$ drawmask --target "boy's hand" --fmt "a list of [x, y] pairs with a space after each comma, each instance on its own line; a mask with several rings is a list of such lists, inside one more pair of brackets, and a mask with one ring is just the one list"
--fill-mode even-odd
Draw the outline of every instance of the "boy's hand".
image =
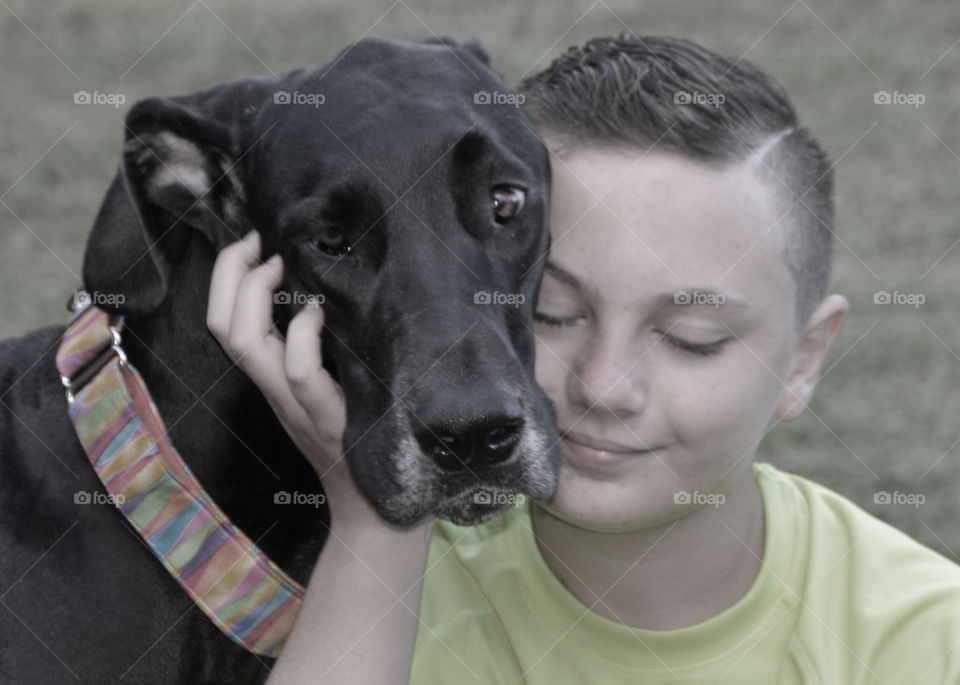
[[341, 453], [345, 419], [345, 405], [341, 388], [322, 367], [320, 334], [323, 324], [323, 311], [319, 306], [303, 308], [291, 321], [285, 341], [272, 325], [273, 292], [282, 283], [283, 267], [278, 254], [260, 265], [260, 235], [255, 231], [221, 251], [216, 260], [211, 279], [206, 324], [226, 353], [259, 387], [285, 430], [322, 479], [332, 514], [340, 521], [360, 522], [378, 518], [374, 510], [356, 488]]

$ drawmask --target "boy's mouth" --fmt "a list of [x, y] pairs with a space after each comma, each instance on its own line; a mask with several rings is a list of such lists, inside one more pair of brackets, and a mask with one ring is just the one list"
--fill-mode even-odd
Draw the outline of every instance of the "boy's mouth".
[[637, 458], [653, 454], [657, 448], [637, 447], [601, 439], [581, 433], [570, 431], [561, 431], [563, 445], [565, 454], [576, 465], [594, 469], [612, 467]]

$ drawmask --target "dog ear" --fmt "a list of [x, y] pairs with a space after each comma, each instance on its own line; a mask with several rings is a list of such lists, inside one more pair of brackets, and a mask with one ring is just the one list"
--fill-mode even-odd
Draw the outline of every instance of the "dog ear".
[[121, 313], [140, 314], [151, 312], [163, 301], [169, 287], [170, 269], [189, 242], [189, 230], [197, 231], [217, 250], [247, 232], [242, 210], [243, 188], [234, 167], [240, 157], [230, 124], [208, 113], [211, 97], [198, 95], [181, 98], [151, 98], [137, 103], [127, 115], [123, 158], [119, 170], [104, 199], [90, 235], [84, 259], [84, 283], [87, 290], [123, 294]]

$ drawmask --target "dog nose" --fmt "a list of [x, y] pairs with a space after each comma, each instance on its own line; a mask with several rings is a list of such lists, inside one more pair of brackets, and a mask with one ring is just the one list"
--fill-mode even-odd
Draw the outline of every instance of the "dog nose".
[[525, 423], [518, 401], [516, 411], [505, 411], [502, 405], [495, 411], [484, 411], [473, 400], [464, 413], [458, 413], [453, 405], [436, 402], [432, 404], [440, 411], [419, 414], [420, 429], [415, 432], [415, 436], [424, 452], [432, 458], [442, 469], [452, 471], [478, 466], [496, 465], [509, 459], [520, 441]]

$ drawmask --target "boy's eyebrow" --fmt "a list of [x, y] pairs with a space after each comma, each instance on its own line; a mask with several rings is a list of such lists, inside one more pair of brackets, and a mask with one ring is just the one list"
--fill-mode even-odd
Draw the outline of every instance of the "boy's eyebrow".
[[[683, 307], [692, 304], [700, 304], [715, 307], [718, 299], [721, 307], [728, 310], [743, 310], [750, 309], [748, 302], [737, 294], [721, 292], [709, 287], [692, 287], [663, 293], [656, 298], [657, 307]], [[557, 279], [581, 291], [588, 290], [574, 274], [547, 259], [544, 270]]]
[[657, 306], [667, 308], [680, 308], [692, 305], [704, 306], [726, 310], [740, 311], [752, 309], [750, 304], [743, 298], [733, 293], [718, 291], [708, 287], [692, 287], [664, 293], [656, 298]]
[[559, 280], [579, 290], [585, 290], [579, 279], [570, 272], [551, 261], [546, 260], [544, 270]]

